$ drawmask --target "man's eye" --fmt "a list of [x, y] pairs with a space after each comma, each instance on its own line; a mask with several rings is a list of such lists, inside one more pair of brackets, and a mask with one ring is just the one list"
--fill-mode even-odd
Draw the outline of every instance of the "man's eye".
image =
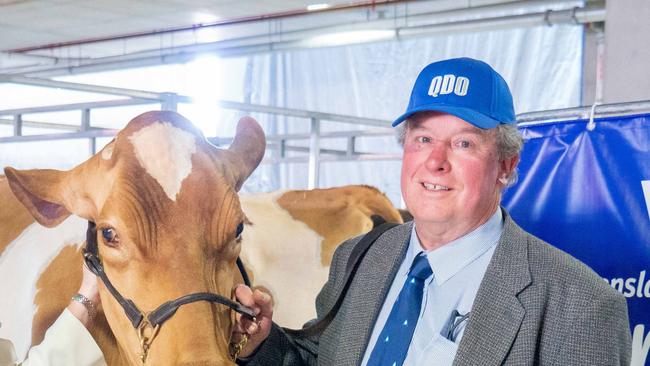
[[473, 145], [471, 141], [467, 140], [460, 140], [456, 142], [456, 145], [458, 148], [465, 149], [471, 148]]
[[101, 230], [102, 236], [106, 243], [109, 244], [117, 244], [119, 241], [116, 231], [112, 228], [105, 228]]
[[421, 136], [416, 138], [416, 141], [420, 143], [427, 143], [431, 142], [431, 137]]

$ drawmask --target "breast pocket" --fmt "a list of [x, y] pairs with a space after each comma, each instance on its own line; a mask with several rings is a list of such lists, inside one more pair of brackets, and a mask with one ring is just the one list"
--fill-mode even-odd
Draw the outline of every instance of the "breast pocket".
[[429, 365], [433, 364], [443, 366], [452, 364], [457, 352], [458, 346], [457, 344], [443, 337], [439, 334], [436, 334], [431, 340], [421, 354], [417, 359], [417, 365]]

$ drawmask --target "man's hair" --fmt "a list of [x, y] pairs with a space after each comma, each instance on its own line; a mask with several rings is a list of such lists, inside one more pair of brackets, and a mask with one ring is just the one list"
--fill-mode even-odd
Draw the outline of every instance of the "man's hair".
[[[511, 158], [520, 154], [523, 147], [523, 139], [515, 124], [500, 124], [494, 129], [497, 151], [499, 160], [503, 160]], [[399, 144], [403, 147], [407, 132], [411, 125], [428, 117], [437, 112], [427, 112], [416, 113], [408, 118], [396, 128], [397, 138]], [[516, 167], [508, 178], [506, 187], [510, 187], [516, 183], [518, 179], [518, 172]]]

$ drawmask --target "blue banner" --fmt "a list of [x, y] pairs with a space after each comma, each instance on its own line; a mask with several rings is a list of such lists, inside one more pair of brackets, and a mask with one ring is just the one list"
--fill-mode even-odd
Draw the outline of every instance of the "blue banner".
[[520, 129], [526, 141], [519, 166], [520, 181], [505, 192], [503, 202], [517, 223], [528, 231], [586, 263], [614, 288], [627, 297], [633, 341], [632, 366], [650, 364], [648, 353], [650, 346], [650, 115], [596, 119], [593, 131], [588, 129], [586, 120], [528, 125]]

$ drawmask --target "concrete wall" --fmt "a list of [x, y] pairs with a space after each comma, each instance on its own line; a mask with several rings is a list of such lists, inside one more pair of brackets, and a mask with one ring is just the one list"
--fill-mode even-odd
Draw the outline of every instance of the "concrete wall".
[[605, 54], [603, 78], [603, 102], [608, 103], [624, 102], [642, 100], [650, 100], [650, 0], [607, 0], [606, 5], [605, 40]]
[[593, 105], [595, 102], [602, 103], [603, 95], [603, 70], [605, 47], [604, 22], [585, 26], [583, 48], [582, 92], [581, 99], [581, 105], [586, 106]]

